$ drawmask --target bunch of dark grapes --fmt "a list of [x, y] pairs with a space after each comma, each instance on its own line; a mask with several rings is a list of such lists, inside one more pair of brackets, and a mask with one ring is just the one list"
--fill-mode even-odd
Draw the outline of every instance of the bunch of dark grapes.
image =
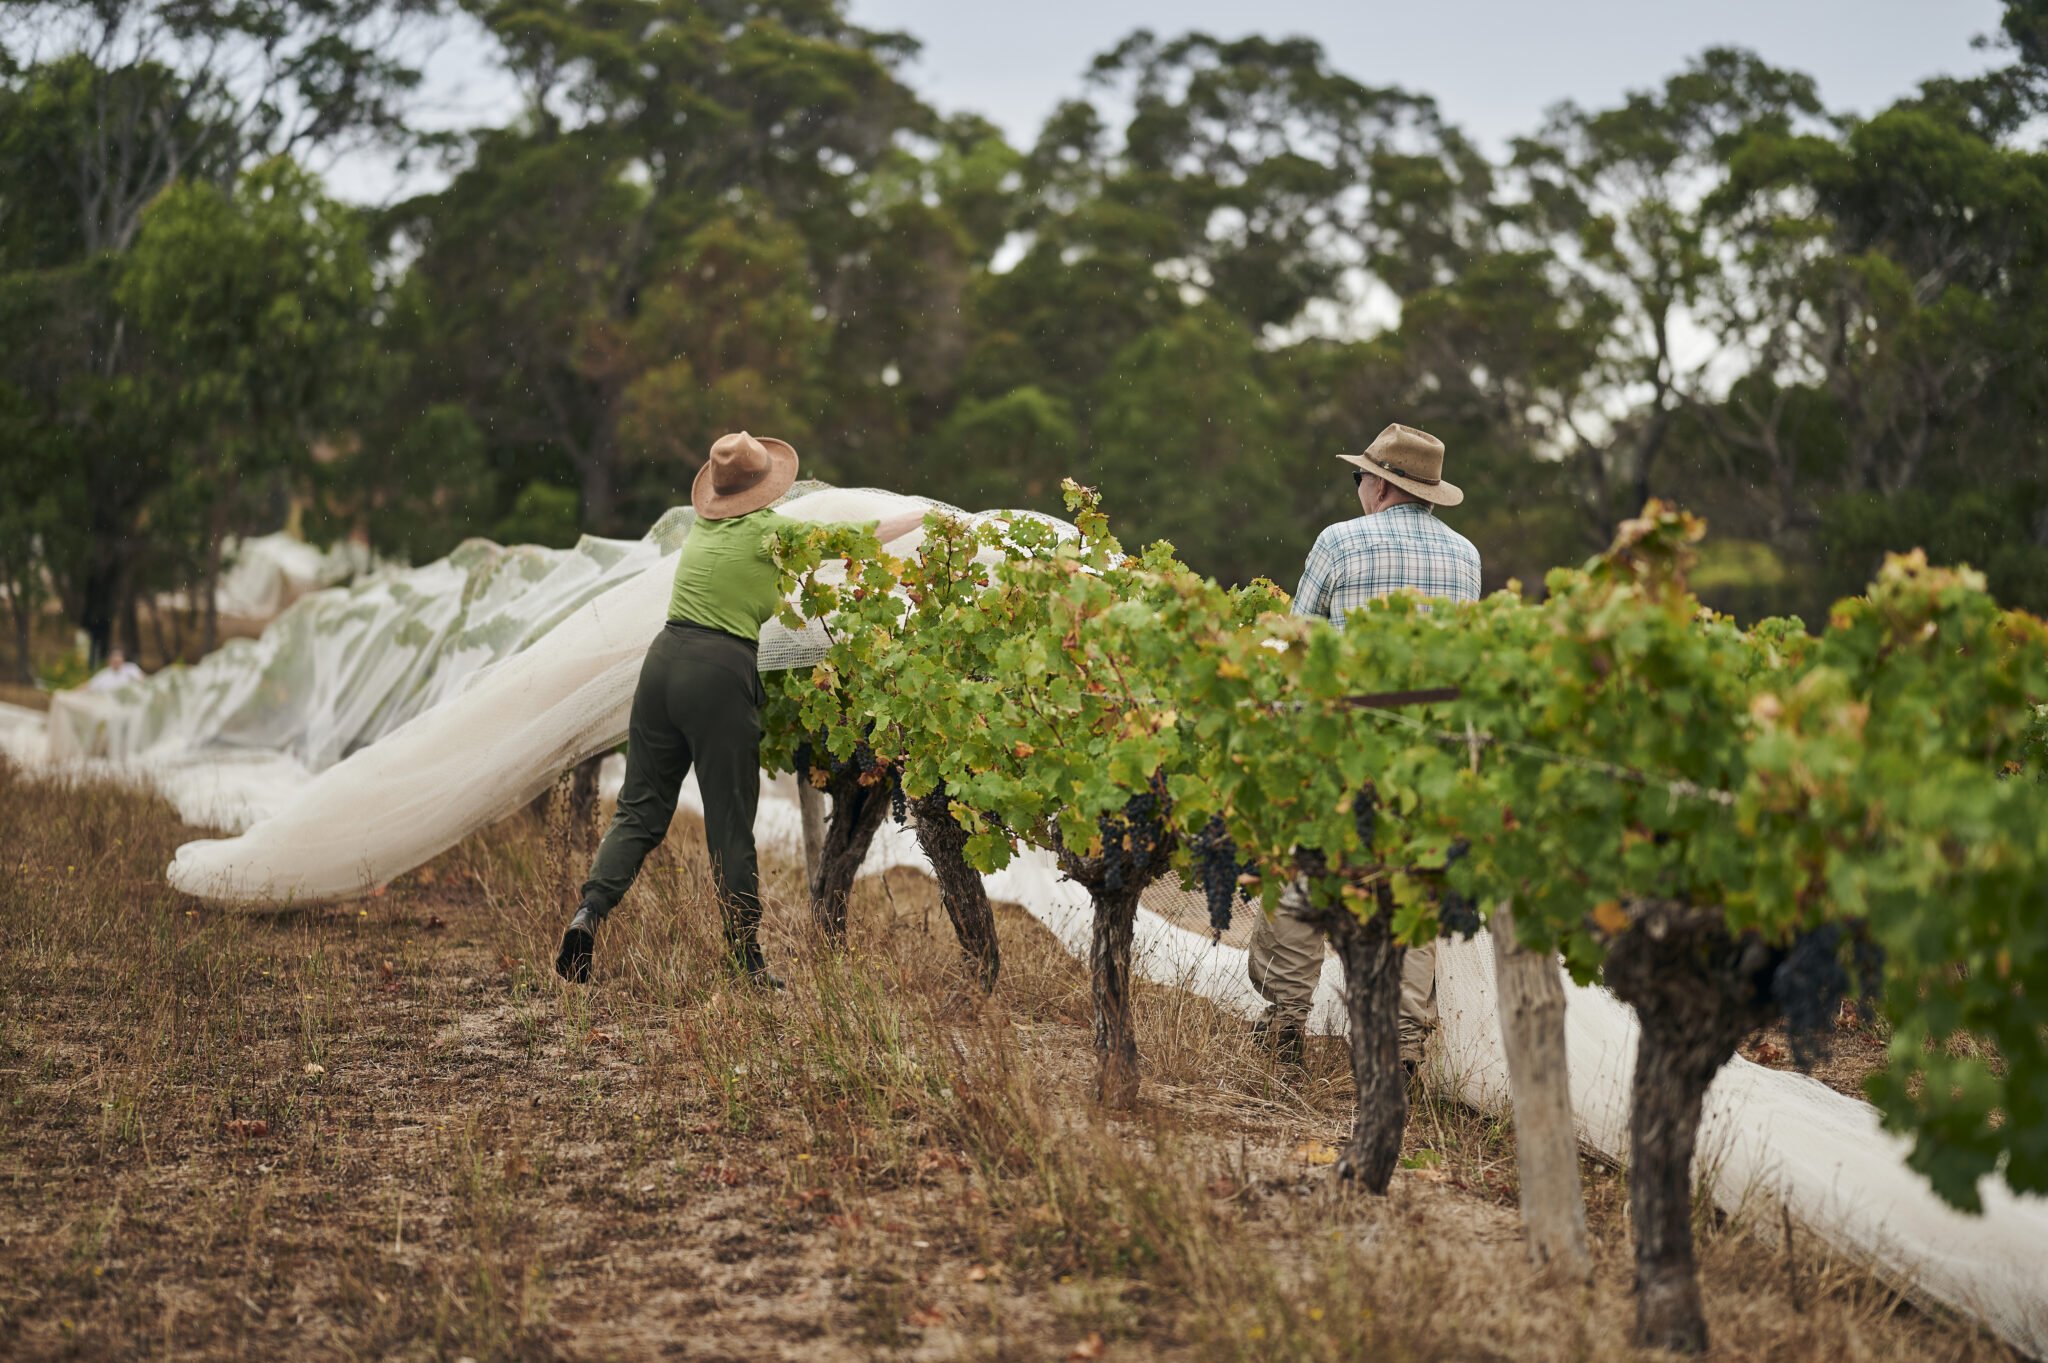
[[[1441, 930], [1445, 933], [1470, 938], [1480, 929], [1481, 923], [1476, 905], [1463, 893], [1446, 885], [1441, 894], [1438, 905], [1438, 917]], [[1457, 838], [1446, 848], [1444, 866], [1446, 872], [1470, 851], [1469, 839]]]
[[1145, 880], [1155, 864], [1164, 864], [1169, 831], [1162, 816], [1161, 801], [1156, 791], [1148, 789], [1131, 796], [1120, 815], [1107, 813], [1097, 820], [1102, 839], [1104, 860], [1103, 887], [1107, 893], [1118, 894], [1131, 879]]
[[1356, 831], [1362, 847], [1368, 851], [1373, 847], [1376, 837], [1377, 813], [1378, 805], [1376, 788], [1369, 783], [1355, 794], [1353, 814]]
[[1476, 906], [1461, 892], [1446, 888], [1438, 905], [1438, 918], [1441, 931], [1446, 934], [1470, 938], [1481, 928], [1481, 922]]
[[1803, 1070], [1829, 1055], [1833, 1024], [1852, 982], [1839, 957], [1841, 924], [1827, 923], [1799, 936], [1774, 970], [1771, 985], [1772, 997], [1785, 1017], [1795, 1063]]
[[800, 779], [808, 781], [812, 770], [822, 767], [834, 781], [851, 776], [864, 785], [873, 785], [881, 781], [888, 781], [892, 818], [899, 827], [907, 821], [907, 804], [899, 781], [891, 770], [882, 766], [869, 743], [864, 739], [856, 744], [852, 752], [844, 759], [834, 757], [821, 745], [814, 746], [808, 738], [796, 747], [792, 760]]
[[1194, 848], [1198, 857], [1202, 884], [1212, 929], [1219, 934], [1230, 929], [1234, 895], [1237, 891], [1241, 865], [1234, 840], [1230, 838], [1224, 821], [1219, 814], [1211, 817], [1195, 840]]

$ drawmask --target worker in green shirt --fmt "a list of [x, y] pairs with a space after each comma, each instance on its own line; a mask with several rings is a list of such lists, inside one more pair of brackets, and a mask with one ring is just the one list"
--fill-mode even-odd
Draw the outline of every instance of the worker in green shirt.
[[[719, 438], [693, 484], [692, 503], [699, 516], [679, 555], [667, 623], [650, 645], [636, 687], [629, 723], [627, 769], [615, 816], [600, 846], [558, 954], [557, 971], [572, 982], [588, 982], [597, 927], [624, 896], [648, 854], [662, 842], [676, 808], [680, 785], [694, 763], [703, 797], [705, 837], [734, 967], [759, 986], [781, 987], [762, 956], [757, 931], [761, 915], [753, 828], [759, 795], [760, 708], [765, 698], [756, 661], [760, 628], [780, 607], [779, 576], [768, 543], [772, 532], [801, 524], [766, 509], [788, 491], [797, 477], [798, 455], [788, 443], [741, 432]], [[885, 543], [918, 528], [925, 514], [920, 509], [870, 524]]]

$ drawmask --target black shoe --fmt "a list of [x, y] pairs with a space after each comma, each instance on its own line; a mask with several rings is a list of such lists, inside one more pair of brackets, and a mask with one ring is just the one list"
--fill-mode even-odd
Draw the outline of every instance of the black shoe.
[[557, 973], [567, 981], [580, 984], [588, 983], [591, 975], [594, 947], [594, 933], [599, 917], [588, 904], [579, 908], [565, 932], [556, 963]]
[[745, 939], [736, 942], [728, 939], [729, 963], [735, 973], [757, 987], [772, 991], [783, 991], [786, 987], [785, 982], [770, 970], [756, 940], [749, 934]]

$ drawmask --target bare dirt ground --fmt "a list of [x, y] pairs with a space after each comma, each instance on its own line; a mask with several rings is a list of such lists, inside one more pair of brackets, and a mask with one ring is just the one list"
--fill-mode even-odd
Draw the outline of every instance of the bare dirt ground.
[[[1004, 980], [986, 1001], [968, 987], [931, 885], [907, 871], [862, 883], [846, 952], [817, 945], [797, 909], [799, 870], [770, 859], [771, 953], [791, 988], [766, 997], [722, 972], [696, 831], [680, 824], [600, 940], [597, 982], [569, 988], [549, 968], [579, 856], [522, 814], [359, 904], [228, 909], [173, 894], [160, 872], [185, 830], [161, 804], [125, 791], [32, 784], [0, 768], [0, 1353], [12, 1358], [773, 1359], [1615, 1359], [1632, 1357], [1625, 1175], [1587, 1164], [1585, 1183], [1599, 1266], [1589, 1287], [1533, 1279], [1518, 1244], [1511, 1129], [1416, 1088], [1404, 1168], [1386, 1199], [1335, 1186], [1323, 1161], [1348, 1130], [1349, 1076], [1338, 1043], [1316, 1042], [1303, 1072], [1276, 1068], [1231, 1018], [1175, 990], [1141, 990], [1142, 1104], [1127, 1115], [1092, 1108], [1086, 977], [1039, 926], [1014, 909], [1000, 913]], [[1923, 1315], [1823, 1247], [1702, 1215], [1698, 1228], [1715, 1357], [1730, 1359], [2003, 1359], [2011, 1356], [1965, 1323]]]

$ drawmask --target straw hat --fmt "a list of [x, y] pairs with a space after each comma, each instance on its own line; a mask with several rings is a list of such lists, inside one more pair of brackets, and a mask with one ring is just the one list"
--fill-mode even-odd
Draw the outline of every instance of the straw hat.
[[699, 515], [707, 519], [735, 518], [770, 505], [790, 489], [797, 477], [798, 453], [788, 443], [770, 438], [757, 438], [744, 431], [723, 436], [711, 448], [709, 460], [699, 471], [693, 483], [691, 502]]
[[1394, 422], [1384, 429], [1361, 456], [1339, 455], [1340, 459], [1382, 478], [1424, 500], [1437, 505], [1454, 506], [1463, 502], [1463, 490], [1441, 479], [1445, 449], [1441, 441], [1426, 432]]

